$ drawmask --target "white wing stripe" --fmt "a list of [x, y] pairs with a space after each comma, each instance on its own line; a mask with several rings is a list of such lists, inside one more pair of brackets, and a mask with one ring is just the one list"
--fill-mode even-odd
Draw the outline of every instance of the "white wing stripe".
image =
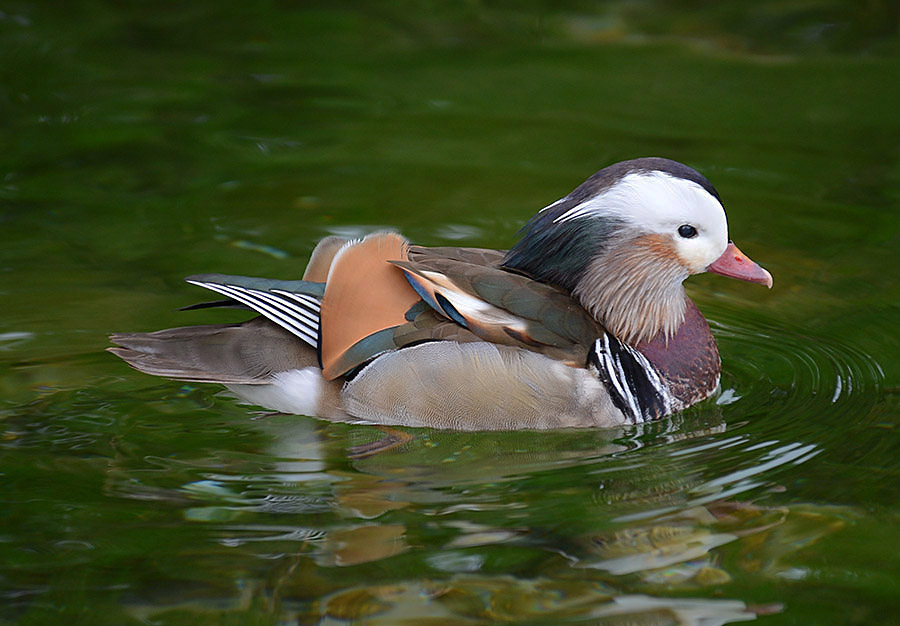
[[250, 297], [257, 297], [267, 302], [289, 318], [302, 322], [304, 322], [300, 325], [318, 331], [318, 316], [313, 317], [309, 312], [297, 307], [293, 303], [284, 301], [283, 299], [263, 291], [255, 290], [249, 290], [245, 288], [237, 288], [247, 292]]
[[256, 299], [256, 304], [261, 310], [268, 305], [268, 310], [278, 318], [270, 318], [277, 322], [284, 322], [283, 326], [314, 346], [317, 344], [315, 338], [318, 333], [318, 322], [314, 320], [313, 325], [309, 324], [303, 319], [298, 319], [296, 314], [299, 310], [290, 303], [286, 303], [276, 297], [264, 292], [256, 290], [251, 290], [241, 287], [229, 285], [227, 286], [246, 294], [247, 298]]
[[[250, 307], [297, 336], [313, 347], [317, 347], [317, 335], [318, 323], [313, 327], [307, 324], [298, 323], [295, 317], [282, 310], [283, 305], [273, 308], [270, 300], [259, 297], [260, 292], [251, 292], [241, 287], [196, 281], [187, 281], [194, 284], [228, 296]], [[293, 307], [289, 311], [297, 311]]]
[[321, 308], [321, 302], [312, 296], [309, 296], [305, 294], [297, 294], [278, 289], [272, 289], [271, 293], [277, 294], [281, 296], [295, 300], [312, 310], [318, 312]]
[[305, 341], [309, 342], [311, 338], [311, 334], [304, 326], [299, 326], [289, 317], [284, 316], [282, 312], [267, 305], [264, 300], [258, 298], [242, 289], [235, 286], [227, 285], [215, 285], [221, 293], [224, 293], [246, 304], [255, 310], [261, 313], [272, 321], [277, 323]]

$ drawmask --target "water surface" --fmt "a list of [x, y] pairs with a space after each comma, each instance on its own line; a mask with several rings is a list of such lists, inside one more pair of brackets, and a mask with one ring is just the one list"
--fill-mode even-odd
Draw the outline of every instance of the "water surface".
[[[379, 9], [351, 1], [332, 8], [199, 2], [187, 7], [18, 2], [0, 12], [0, 291], [4, 295], [0, 329], [0, 622], [114, 624], [296, 623], [309, 624], [558, 624], [895, 623], [900, 601], [900, 432], [897, 247], [900, 243], [900, 103], [898, 16], [891, 3], [754, 4], [621, 3], [596, 11], [577, 2], [518, 8], [473, 4], [451, 8], [414, 3]], [[721, 394], [671, 420], [618, 430], [462, 434], [420, 430], [401, 448], [360, 460], [351, 450], [381, 437], [380, 430], [295, 416], [256, 417], [212, 386], [186, 385], [140, 375], [104, 352], [108, 332], [242, 319], [238, 312], [177, 312], [176, 308], [207, 297], [181, 277], [207, 271], [288, 278], [299, 276], [314, 242], [326, 234], [358, 235], [388, 226], [425, 245], [509, 246], [523, 220], [610, 162], [651, 154], [691, 163], [714, 182], [726, 202], [733, 240], [775, 275], [773, 291], [712, 276], [693, 277], [687, 288], [711, 322], [725, 362]]]

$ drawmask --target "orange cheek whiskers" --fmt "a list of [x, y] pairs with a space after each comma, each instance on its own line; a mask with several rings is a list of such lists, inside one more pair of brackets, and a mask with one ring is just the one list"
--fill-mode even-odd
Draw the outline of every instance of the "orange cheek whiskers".
[[688, 266], [678, 253], [676, 248], [670, 236], [659, 234], [647, 234], [636, 237], [632, 242], [635, 255], [640, 255], [643, 264], [649, 264], [651, 259], [663, 264], [678, 264], [688, 271]]

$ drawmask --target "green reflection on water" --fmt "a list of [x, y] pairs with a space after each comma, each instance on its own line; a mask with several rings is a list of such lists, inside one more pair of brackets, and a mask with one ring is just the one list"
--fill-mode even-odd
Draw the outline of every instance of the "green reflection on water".
[[[613, 3], [599, 9], [579, 3], [486, 4], [311, 7], [195, 2], [188, 6], [18, 3], [0, 13], [0, 204], [0, 421], [0, 501], [0, 620], [23, 623], [217, 623], [233, 621], [331, 623], [366, 617], [388, 623], [516, 621], [534, 623], [665, 623], [688, 614], [722, 624], [757, 617], [775, 623], [886, 623], [894, 613], [900, 570], [884, 547], [898, 545], [898, 311], [897, 248], [900, 158], [897, 10], [892, 3]], [[526, 217], [611, 161], [652, 154], [674, 157], [703, 170], [726, 199], [733, 239], [775, 274], [776, 288], [767, 294], [711, 276], [691, 279], [691, 293], [714, 323], [726, 367], [719, 400], [643, 429], [602, 432], [467, 434], [420, 432], [405, 448], [364, 460], [348, 459], [347, 448], [379, 438], [377, 431], [296, 417], [249, 420], [249, 410], [205, 388], [148, 379], [101, 353], [107, 333], [223, 320], [221, 314], [173, 311], [203, 296], [180, 280], [203, 270], [294, 278], [316, 239], [333, 232], [359, 234], [387, 225], [422, 243], [506, 247]]]

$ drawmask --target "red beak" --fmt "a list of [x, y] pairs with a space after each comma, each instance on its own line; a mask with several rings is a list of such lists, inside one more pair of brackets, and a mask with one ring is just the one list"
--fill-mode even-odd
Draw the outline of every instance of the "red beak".
[[753, 261], [738, 249], [733, 243], [729, 242], [723, 254], [715, 261], [707, 267], [707, 271], [732, 278], [765, 285], [770, 289], [773, 284], [773, 279], [770, 273]]

